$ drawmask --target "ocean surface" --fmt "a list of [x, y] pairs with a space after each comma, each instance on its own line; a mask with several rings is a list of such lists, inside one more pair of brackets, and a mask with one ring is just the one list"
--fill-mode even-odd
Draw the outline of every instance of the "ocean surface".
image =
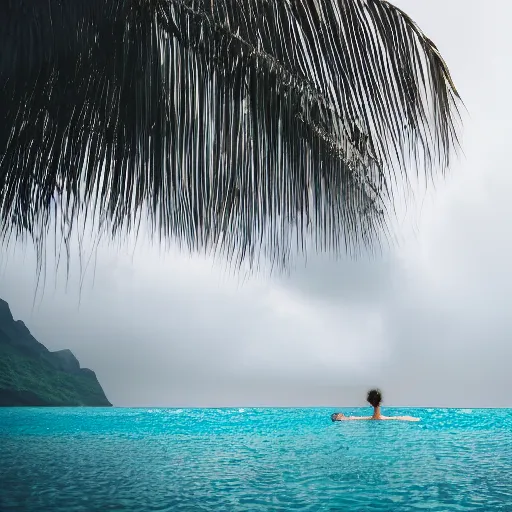
[[[409, 414], [421, 417], [420, 423], [394, 422], [330, 422], [331, 409], [268, 409], [261, 408], [201, 409], [178, 409], [2, 408], [0, 412], [0, 511], [229, 511], [458, 511], [512, 511], [512, 410], [402, 409], [385, 408], [384, 414]], [[369, 410], [341, 408], [346, 414], [360, 414]]]

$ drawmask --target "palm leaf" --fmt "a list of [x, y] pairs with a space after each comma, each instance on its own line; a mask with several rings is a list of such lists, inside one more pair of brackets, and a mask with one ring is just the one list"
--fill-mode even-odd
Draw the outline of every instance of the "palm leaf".
[[79, 215], [108, 230], [112, 236], [133, 228], [145, 217], [153, 233], [164, 239], [177, 239], [193, 251], [201, 247], [224, 251], [228, 257], [253, 260], [263, 249], [282, 261], [295, 243], [300, 247], [311, 234], [320, 248], [336, 252], [372, 246], [385, 234], [395, 185], [414, 166], [427, 172], [446, 169], [455, 145], [459, 96], [438, 50], [403, 11], [381, 0], [8, 0], [0, 8], [0, 227], [3, 237], [30, 235], [39, 242], [59, 215], [70, 232]]

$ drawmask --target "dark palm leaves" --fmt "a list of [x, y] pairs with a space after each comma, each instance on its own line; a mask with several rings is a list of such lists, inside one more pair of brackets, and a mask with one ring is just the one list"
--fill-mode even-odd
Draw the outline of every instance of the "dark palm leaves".
[[182, 240], [191, 250], [200, 247], [221, 248], [231, 257], [252, 259], [262, 247], [281, 259], [290, 247], [290, 234], [294, 229], [300, 246], [311, 231], [322, 248], [338, 251], [375, 242], [386, 225], [386, 209], [391, 203], [394, 176], [405, 173], [411, 163], [428, 171], [446, 168], [455, 138], [454, 122], [458, 96], [447, 69], [435, 46], [404, 13], [383, 0], [7, 0], [0, 6], [0, 228], [3, 236], [31, 234], [35, 238], [48, 230], [56, 204], [69, 227], [78, 216], [85, 216], [116, 233], [134, 226], [141, 214], [147, 214], [152, 228], [160, 237]]

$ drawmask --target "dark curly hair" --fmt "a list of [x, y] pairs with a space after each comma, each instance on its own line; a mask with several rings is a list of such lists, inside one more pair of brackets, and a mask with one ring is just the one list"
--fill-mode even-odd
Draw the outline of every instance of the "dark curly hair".
[[369, 391], [367, 395], [367, 399], [368, 403], [374, 407], [378, 407], [381, 404], [382, 400], [382, 395], [380, 390], [376, 389], [373, 389]]

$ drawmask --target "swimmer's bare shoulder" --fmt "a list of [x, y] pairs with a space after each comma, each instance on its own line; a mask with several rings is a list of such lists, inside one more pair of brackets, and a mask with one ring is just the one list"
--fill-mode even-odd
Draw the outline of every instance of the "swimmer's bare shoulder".
[[370, 420], [377, 421], [387, 420], [392, 421], [405, 421], [416, 422], [420, 421], [420, 418], [409, 416], [381, 416], [377, 417], [369, 416], [346, 416], [341, 413], [334, 413], [331, 417], [332, 421], [356, 421], [361, 420], [366, 421]]

